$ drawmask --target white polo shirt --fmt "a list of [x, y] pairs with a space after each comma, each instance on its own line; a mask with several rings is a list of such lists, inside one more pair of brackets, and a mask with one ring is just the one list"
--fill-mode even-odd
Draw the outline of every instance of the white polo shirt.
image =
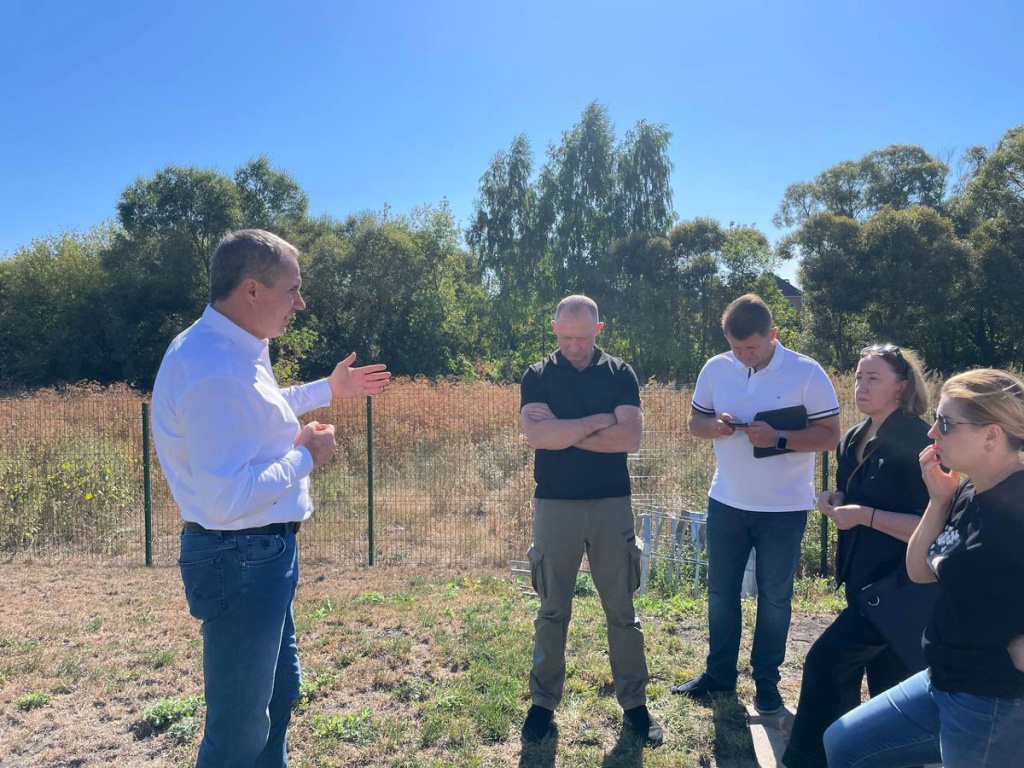
[[[758, 412], [800, 405], [805, 406], [809, 422], [839, 415], [837, 396], [830, 380], [818, 363], [808, 357], [785, 348], [777, 340], [772, 360], [761, 370], [755, 371], [736, 359], [732, 351], [710, 358], [699, 375], [692, 400], [692, 408], [699, 413], [712, 416], [727, 412], [737, 420], [752, 421]], [[756, 459], [747, 435], [737, 430], [733, 435], [715, 438], [716, 471], [708, 495], [719, 502], [743, 510], [773, 512], [811, 509], [815, 503], [814, 472], [815, 453], [797, 452]]]

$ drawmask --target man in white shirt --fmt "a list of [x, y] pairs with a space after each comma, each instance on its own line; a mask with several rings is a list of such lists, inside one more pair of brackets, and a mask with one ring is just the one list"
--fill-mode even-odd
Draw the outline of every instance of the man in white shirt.
[[391, 377], [382, 364], [353, 368], [354, 353], [337, 365], [329, 378], [281, 390], [275, 381], [268, 352], [268, 339], [282, 336], [292, 315], [304, 309], [297, 249], [282, 239], [264, 230], [240, 230], [227, 235], [216, 248], [210, 267], [210, 304], [199, 319], [170, 344], [157, 374], [152, 401], [154, 440], [165, 476], [184, 520], [179, 561], [190, 613], [202, 622], [206, 723], [196, 768], [275, 768], [286, 765], [286, 729], [299, 691], [300, 671], [291, 606], [299, 574], [295, 534], [313, 512], [309, 491], [309, 473], [331, 461], [335, 450], [334, 426], [311, 421], [301, 428], [297, 416], [330, 403], [331, 398], [364, 396], [383, 392]]
[[[724, 312], [721, 325], [732, 351], [710, 358], [698, 377], [688, 421], [690, 432], [698, 438], [714, 440], [716, 470], [709, 493], [707, 520], [709, 643], [706, 672], [672, 689], [674, 693], [695, 697], [735, 689], [741, 626], [740, 586], [751, 548], [756, 551], [757, 613], [751, 657], [752, 676], [756, 685], [755, 706], [763, 715], [778, 711], [783, 705], [777, 686], [789, 629], [793, 583], [808, 511], [814, 504], [814, 453], [835, 449], [840, 433], [838, 401], [830, 379], [815, 361], [785, 348], [776, 338], [770, 311], [761, 298], [751, 293], [734, 300]], [[784, 429], [774, 411], [796, 411], [799, 427]]]

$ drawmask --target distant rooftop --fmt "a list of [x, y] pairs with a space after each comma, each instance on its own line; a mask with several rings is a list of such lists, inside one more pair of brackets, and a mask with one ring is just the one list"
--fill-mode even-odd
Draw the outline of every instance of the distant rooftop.
[[776, 275], [775, 277], [777, 286], [785, 298], [797, 298], [802, 296], [802, 291], [793, 285], [788, 281]]

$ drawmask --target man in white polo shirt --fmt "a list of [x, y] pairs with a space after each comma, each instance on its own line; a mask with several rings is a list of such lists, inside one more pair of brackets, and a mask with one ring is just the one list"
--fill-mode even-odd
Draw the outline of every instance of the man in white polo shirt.
[[829, 377], [814, 360], [785, 348], [776, 338], [770, 311], [761, 298], [751, 293], [734, 300], [723, 313], [722, 328], [732, 350], [709, 359], [698, 377], [688, 421], [690, 432], [698, 438], [714, 440], [716, 470], [709, 493], [707, 520], [709, 643], [706, 671], [673, 689], [673, 693], [697, 698], [712, 692], [735, 690], [741, 627], [740, 587], [751, 548], [756, 551], [757, 613], [751, 657], [752, 676], [756, 685], [755, 706], [763, 715], [778, 711], [783, 704], [777, 689], [790, 623], [793, 583], [808, 511], [814, 504], [814, 453], [835, 449], [840, 433], [838, 401]]

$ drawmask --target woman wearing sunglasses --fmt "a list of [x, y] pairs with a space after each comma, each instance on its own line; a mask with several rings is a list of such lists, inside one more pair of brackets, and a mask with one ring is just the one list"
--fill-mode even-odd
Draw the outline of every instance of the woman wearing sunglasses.
[[805, 662], [796, 717], [783, 763], [789, 768], [824, 768], [827, 762], [822, 738], [829, 725], [861, 703], [861, 682], [866, 673], [870, 695], [877, 695], [909, 676], [912, 672], [858, 608], [855, 596], [864, 587], [903, 567], [907, 543], [928, 503], [928, 493], [921, 476], [918, 457], [928, 441], [929, 425], [920, 417], [928, 411], [928, 394], [920, 363], [912, 353], [888, 344], [864, 347], [856, 370], [855, 393], [857, 408], [867, 417], [847, 432], [840, 441], [837, 452], [836, 490], [821, 493], [817, 508], [837, 524], [839, 531], [836, 564], [837, 583], [846, 585], [847, 606], [811, 647]]
[[1004, 371], [981, 369], [957, 375], [943, 385], [935, 423], [928, 435], [936, 441], [921, 452], [920, 464], [929, 495], [928, 508], [910, 540], [907, 555], [908, 573], [917, 582], [939, 581], [940, 597], [923, 639], [928, 668], [844, 716], [825, 733], [829, 767], [907, 766], [941, 761], [945, 768], [1024, 766], [1024, 663], [1018, 655], [1024, 628], [1024, 476], [1021, 451], [1024, 446], [1024, 383]]

